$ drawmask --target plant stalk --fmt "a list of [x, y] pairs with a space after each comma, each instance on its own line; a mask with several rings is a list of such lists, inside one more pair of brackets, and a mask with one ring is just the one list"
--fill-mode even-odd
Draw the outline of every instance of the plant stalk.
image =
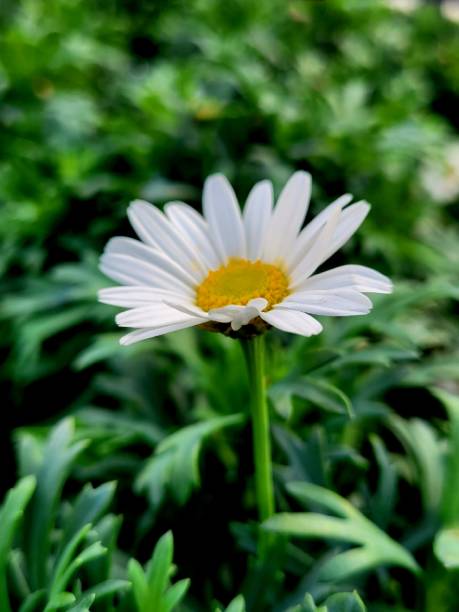
[[251, 408], [255, 471], [256, 493], [259, 519], [262, 523], [274, 513], [274, 499], [271, 454], [271, 447], [269, 421], [269, 416], [266, 392], [265, 357], [264, 335], [259, 335], [252, 339], [242, 341], [247, 364], [251, 397]]

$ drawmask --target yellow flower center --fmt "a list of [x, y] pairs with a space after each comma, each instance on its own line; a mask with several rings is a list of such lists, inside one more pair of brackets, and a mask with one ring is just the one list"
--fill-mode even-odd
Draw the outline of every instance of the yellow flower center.
[[285, 273], [277, 266], [258, 261], [254, 262], [239, 258], [231, 258], [226, 265], [222, 266], [216, 270], [210, 271], [208, 275], [196, 289], [196, 304], [205, 311], [229, 305], [245, 305], [252, 299], [261, 297], [268, 301], [267, 310], [284, 299], [289, 293], [289, 280]]

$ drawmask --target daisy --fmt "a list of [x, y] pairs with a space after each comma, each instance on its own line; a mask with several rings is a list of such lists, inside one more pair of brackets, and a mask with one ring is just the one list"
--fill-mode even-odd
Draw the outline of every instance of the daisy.
[[205, 182], [203, 196], [203, 216], [184, 202], [171, 202], [165, 205], [164, 212], [144, 201], [136, 200], [129, 206], [128, 217], [140, 240], [117, 236], [108, 242], [100, 263], [102, 273], [124, 286], [100, 290], [99, 297], [101, 302], [127, 309], [115, 318], [119, 326], [135, 329], [120, 340], [125, 345], [193, 326], [201, 326], [239, 337], [255, 335], [272, 326], [286, 332], [309, 336], [320, 333], [322, 326], [312, 315], [345, 316], [368, 314], [372, 305], [366, 293], [391, 293], [392, 285], [389, 279], [370, 268], [358, 265], [344, 265], [318, 274], [316, 270], [351, 237], [368, 214], [369, 204], [363, 201], [351, 204], [352, 195], [346, 194], [334, 201], [302, 229], [310, 199], [311, 177], [307, 172], [300, 171], [293, 174], [283, 189], [274, 208], [272, 184], [265, 179], [252, 188], [242, 213], [230, 183], [222, 174], [211, 175]]

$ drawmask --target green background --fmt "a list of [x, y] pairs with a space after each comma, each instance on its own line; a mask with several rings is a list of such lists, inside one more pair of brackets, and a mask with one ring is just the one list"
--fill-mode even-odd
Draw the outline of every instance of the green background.
[[[81, 593], [108, 578], [127, 579], [127, 557], [146, 563], [161, 533], [173, 530], [178, 579], [191, 577], [191, 587], [181, 605], [184, 610], [215, 610], [243, 592], [248, 609], [287, 610], [310, 593], [319, 605], [331, 592], [357, 589], [370, 610], [454, 611], [454, 563], [458, 564], [456, 536], [447, 530], [459, 521], [459, 441], [457, 436], [459, 200], [436, 202], [422, 180], [429, 165], [445, 168], [445, 154], [458, 137], [459, 29], [430, 4], [404, 15], [375, 0], [179, 2], [68, 0], [26, 0], [2, 5], [0, 48], [0, 333], [2, 412], [2, 493], [21, 475], [38, 474], [40, 465], [58, 464], [66, 445], [87, 442], [62, 464], [62, 486], [32, 499], [27, 520], [15, 530], [14, 547], [27, 551], [21, 564], [30, 593], [43, 589], [49, 602], [57, 575], [37, 570], [60, 556], [53, 534], [63, 534], [66, 510], [84, 484], [117, 481], [98, 517], [125, 516], [105, 574], [92, 568], [67, 583], [82, 610], [136, 610], [127, 585], [112, 588], [116, 595], [85, 605]], [[267, 579], [254, 560], [254, 519], [250, 429], [246, 420], [248, 389], [239, 344], [221, 336], [190, 330], [128, 348], [119, 347], [113, 308], [96, 303], [96, 289], [112, 284], [97, 271], [97, 260], [107, 240], [114, 235], [133, 235], [125, 215], [129, 201], [141, 197], [159, 206], [178, 198], [200, 208], [201, 187], [208, 173], [222, 172], [231, 180], [242, 203], [254, 181], [270, 177], [277, 192], [294, 169], [306, 169], [313, 175], [312, 213], [347, 191], [372, 203], [371, 213], [359, 232], [329, 264], [356, 263], [372, 266], [394, 279], [395, 293], [377, 299], [371, 316], [323, 321], [324, 333], [311, 341], [271, 332], [268, 338], [270, 398], [273, 417], [275, 474], [278, 510], [290, 513], [301, 509], [291, 492], [291, 482], [315, 483], [348, 498], [364, 515], [413, 553], [427, 574], [418, 580], [407, 569], [388, 569], [381, 550], [356, 573], [319, 576], [318, 566], [347, 548], [347, 543], [296, 540], [276, 557]], [[52, 425], [65, 416], [63, 440], [50, 449], [45, 445]], [[27, 597], [7, 571], [13, 609]], [[26, 528], [30, 522], [54, 544], [40, 548]]]

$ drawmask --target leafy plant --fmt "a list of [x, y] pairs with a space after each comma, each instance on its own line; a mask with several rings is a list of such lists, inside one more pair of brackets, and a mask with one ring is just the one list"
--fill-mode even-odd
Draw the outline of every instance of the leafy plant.
[[[365, 603], [370, 612], [456, 612], [459, 445], [457, 319], [458, 199], [440, 195], [455, 173], [446, 154], [457, 142], [459, 32], [442, 8], [424, 1], [408, 15], [382, 1], [210, 1], [113, 3], [23, 0], [1, 4], [0, 75], [0, 292], [1, 389], [7, 400], [1, 431], [3, 505], [0, 511], [0, 611], [129, 612], [137, 606], [134, 592], [162, 583], [159, 607], [183, 592], [177, 610], [282, 611], [363, 612]], [[255, 181], [271, 177], [276, 193], [293, 168], [309, 170], [316, 180], [311, 205], [314, 214], [344, 191], [369, 200], [373, 208], [360, 233], [337, 257], [376, 267], [394, 279], [395, 293], [375, 301], [374, 311], [365, 318], [327, 320], [323, 334], [307, 341], [271, 333], [267, 360], [277, 507], [275, 551], [263, 565], [257, 562], [250, 431], [246, 417], [248, 395], [242, 355], [236, 342], [218, 335], [188, 330], [138, 346], [120, 348], [111, 308], [97, 303], [96, 291], [107, 283], [97, 268], [98, 255], [109, 236], [126, 233], [125, 210], [129, 201], [140, 196], [161, 207], [169, 200], [183, 200], [198, 208], [203, 177], [220, 170], [230, 178], [242, 200]], [[192, 581], [171, 583], [172, 539], [174, 533], [174, 563]], [[448, 170], [433, 191], [426, 179], [433, 167]]]
[[174, 569], [172, 565], [173, 547], [173, 539], [171, 531], [161, 537], [156, 546], [151, 559], [145, 572], [137, 561], [130, 559], [128, 571], [133, 587], [134, 598], [139, 612], [171, 612], [185, 595], [189, 585], [189, 579], [180, 580], [170, 587], [170, 576]]

